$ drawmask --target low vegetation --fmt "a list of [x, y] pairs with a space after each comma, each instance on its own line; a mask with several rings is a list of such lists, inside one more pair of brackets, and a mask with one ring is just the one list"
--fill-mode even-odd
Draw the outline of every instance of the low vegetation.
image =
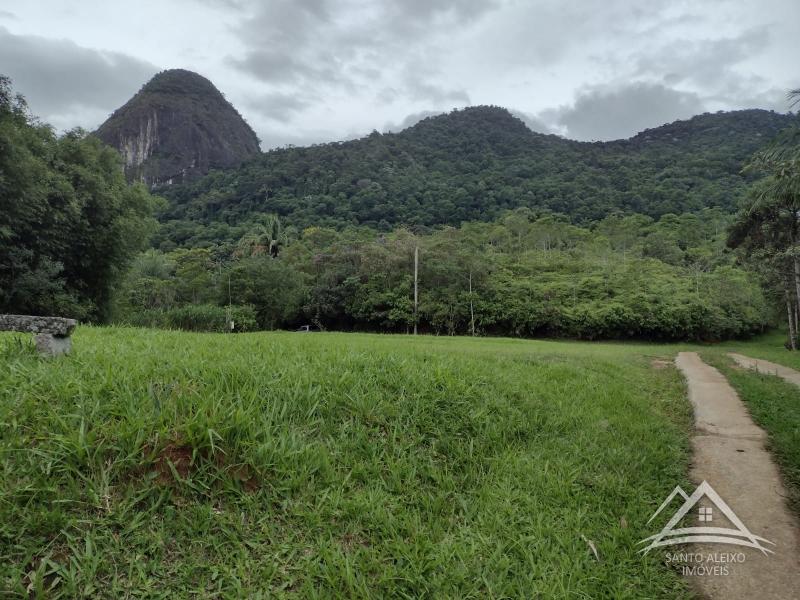
[[663, 347], [347, 334], [197, 334], [130, 329], [81, 327], [76, 334], [74, 355], [52, 363], [38, 358], [11, 334], [0, 336], [0, 587], [18, 596], [37, 594], [55, 598], [202, 595], [214, 597], [255, 597], [259, 593], [308, 597], [686, 597], [685, 584], [653, 554], [639, 555], [636, 542], [651, 533], [645, 522], [672, 485], [685, 482], [689, 414], [680, 379], [674, 368], [653, 369], [651, 359], [667, 357]]

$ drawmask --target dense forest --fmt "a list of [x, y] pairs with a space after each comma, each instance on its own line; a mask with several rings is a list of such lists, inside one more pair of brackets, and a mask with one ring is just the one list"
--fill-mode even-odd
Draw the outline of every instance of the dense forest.
[[760, 110], [707, 114], [642, 132], [631, 139], [604, 143], [582, 143], [533, 132], [502, 107], [473, 107], [426, 119], [398, 134], [372, 134], [364, 139], [302, 148], [277, 149], [263, 154], [238, 169], [214, 172], [195, 184], [162, 187], [158, 192], [169, 200], [169, 207], [159, 216], [163, 224], [153, 244], [158, 248], [197, 247], [240, 238], [258, 215], [273, 213], [295, 227], [322, 226], [340, 229], [349, 225], [363, 225], [387, 232], [400, 225], [415, 229], [472, 221], [493, 221], [514, 208], [546, 209], [569, 216], [575, 224], [588, 224], [616, 211], [645, 214], [654, 218], [715, 207], [734, 212], [742, 200], [751, 177], [741, 173], [742, 166], [757, 149], [796, 119], [792, 116]]
[[[151, 250], [139, 257], [122, 289], [118, 310], [122, 320], [141, 325], [222, 330], [230, 315], [237, 330], [287, 328], [309, 323], [321, 329], [409, 332], [417, 322], [422, 333], [534, 336], [564, 336], [580, 338], [719, 339], [761, 331], [768, 323], [769, 309], [753, 277], [735, 266], [733, 255], [725, 249], [726, 224], [731, 218], [719, 209], [706, 209], [699, 214], [667, 215], [656, 221], [647, 216], [614, 214], [588, 228], [575, 226], [562, 214], [537, 214], [523, 207], [491, 223], [473, 222], [417, 236], [405, 228], [386, 234], [361, 226], [338, 230], [311, 226], [298, 235], [282, 230], [278, 217], [267, 216], [235, 244], [170, 251]], [[419, 311], [415, 316], [413, 301], [414, 248], [419, 248]]]

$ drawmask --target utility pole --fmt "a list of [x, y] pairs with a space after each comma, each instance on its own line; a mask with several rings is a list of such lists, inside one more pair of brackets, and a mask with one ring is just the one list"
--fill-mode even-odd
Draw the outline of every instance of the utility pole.
[[235, 327], [232, 315], [232, 305], [231, 286], [231, 282], [230, 273], [228, 273], [228, 285], [229, 303], [227, 311], [227, 326], [228, 332], [233, 332]]
[[414, 335], [417, 335], [418, 309], [418, 270], [419, 254], [419, 250], [418, 246], [415, 246], [414, 255]]
[[469, 287], [470, 309], [471, 334], [474, 338], [475, 334], [475, 325], [474, 310], [473, 301], [472, 278], [472, 271], [470, 268], [469, 275]]

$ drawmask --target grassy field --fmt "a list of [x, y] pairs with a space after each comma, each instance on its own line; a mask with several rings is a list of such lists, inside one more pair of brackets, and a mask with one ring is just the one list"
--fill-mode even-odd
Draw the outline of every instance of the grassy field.
[[652, 360], [673, 357], [676, 347], [661, 346], [341, 334], [269, 333], [226, 335], [83, 327], [75, 333], [73, 355], [53, 361], [38, 359], [27, 342], [5, 334], [0, 338], [0, 588], [13, 597], [360, 597], [439, 598], [568, 597], [600, 598], [687, 597], [687, 587], [656, 553], [640, 556], [636, 542], [652, 533], [646, 520], [675, 484], [686, 482], [690, 411], [677, 370]]

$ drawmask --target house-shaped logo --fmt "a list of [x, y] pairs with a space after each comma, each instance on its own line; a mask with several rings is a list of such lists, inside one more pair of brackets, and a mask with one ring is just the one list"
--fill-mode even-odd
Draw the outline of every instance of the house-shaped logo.
[[[639, 544], [650, 543], [640, 551], [646, 554], [652, 549], [658, 547], [690, 543], [722, 543], [756, 548], [766, 555], [774, 551], [764, 547], [761, 542], [774, 545], [774, 543], [762, 537], [755, 535], [747, 528], [715, 490], [704, 480], [689, 497], [680, 486], [676, 487], [652, 516], [648, 523], [652, 522], [679, 494], [684, 499], [684, 503], [659, 533], [640, 541]], [[735, 528], [706, 526], [690, 527], [676, 527], [698, 502], [702, 497], [706, 497]], [[699, 522], [712, 522], [715, 514], [711, 507], [699, 507]]]

